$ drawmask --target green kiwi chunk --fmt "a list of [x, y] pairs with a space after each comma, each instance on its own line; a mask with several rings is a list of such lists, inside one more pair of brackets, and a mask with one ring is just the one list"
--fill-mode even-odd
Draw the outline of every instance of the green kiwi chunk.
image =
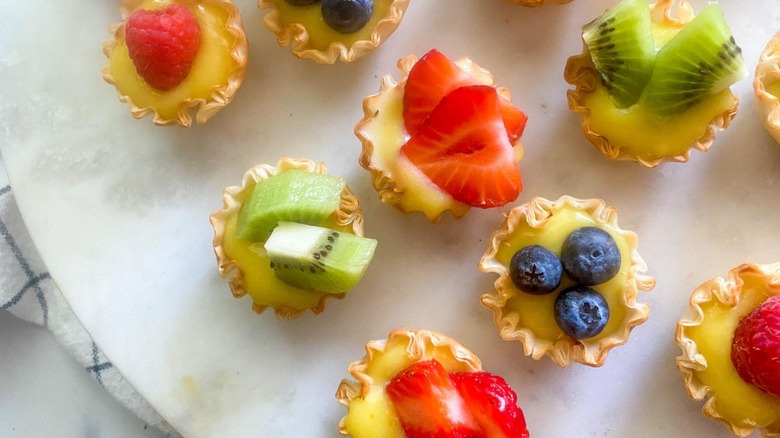
[[263, 242], [269, 237], [279, 221], [292, 221], [308, 224], [319, 225], [339, 207], [342, 192], [346, 184], [342, 178], [299, 170], [287, 170], [257, 183], [247, 201], [242, 207], [238, 215], [236, 233], [239, 238], [255, 242]]
[[267, 255], [278, 279], [290, 285], [304, 289], [330, 293], [338, 293], [345, 292], [353, 288], [363, 276], [373, 256], [377, 244], [376, 240], [362, 237], [321, 227], [289, 222], [280, 222], [265, 243]]
[[652, 73], [656, 50], [652, 32], [650, 10], [647, 0], [623, 0], [595, 20], [583, 26], [582, 36], [601, 79], [615, 105], [620, 108], [629, 107], [638, 101]]
[[734, 39], [721, 10], [716, 3], [710, 3], [666, 44], [658, 51], [654, 70], [643, 98], [643, 103], [647, 109], [658, 115], [669, 116], [681, 113], [693, 105], [725, 89], [747, 75], [741, 52]]

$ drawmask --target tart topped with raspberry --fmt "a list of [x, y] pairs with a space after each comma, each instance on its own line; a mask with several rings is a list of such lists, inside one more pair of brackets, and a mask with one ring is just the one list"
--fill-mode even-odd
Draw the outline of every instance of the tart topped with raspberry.
[[116, 87], [121, 101], [126, 102], [130, 107], [133, 117], [140, 118], [152, 113], [154, 124], [190, 126], [194, 118], [197, 123], [204, 123], [218, 111], [230, 102], [243, 81], [247, 62], [247, 43], [238, 9], [228, 0], [123, 0], [120, 7], [124, 21], [112, 27], [113, 39], [105, 42], [104, 51], [110, 62], [103, 68], [103, 78]]
[[525, 354], [536, 360], [546, 355], [561, 367], [576, 362], [595, 367], [603, 365], [610, 349], [626, 342], [632, 329], [646, 320], [649, 314], [648, 306], [637, 302], [638, 290], [652, 290], [656, 281], [643, 273], [647, 267], [637, 251], [637, 235], [618, 227], [616, 210], [597, 199], [581, 200], [565, 196], [555, 201], [537, 198], [510, 211], [501, 228], [492, 234], [489, 246], [478, 265], [481, 271], [500, 275], [494, 284], [495, 292], [481, 296], [482, 304], [493, 312], [494, 320], [502, 339], [522, 341]]
[[717, 3], [710, 3], [696, 15], [686, 0], [659, 0], [651, 5], [645, 0], [623, 0], [582, 28], [583, 52], [567, 60], [564, 79], [576, 88], [567, 92], [570, 109], [580, 115], [585, 136], [598, 150], [611, 159], [635, 161], [650, 168], [664, 162], [683, 162], [688, 160], [692, 149], [706, 151], [714, 141], [716, 132], [726, 128], [736, 114], [739, 100], [728, 87], [747, 75], [741, 52]]
[[780, 143], [780, 32], [778, 32], [767, 44], [759, 59], [756, 69], [753, 83], [754, 91], [758, 101], [758, 108], [764, 125], [767, 130], [778, 143]]
[[410, 0], [258, 0], [258, 7], [271, 10], [264, 18], [264, 25], [277, 36], [277, 41], [280, 46], [291, 45], [293, 55], [302, 59], [309, 59], [321, 64], [332, 64], [339, 60], [347, 63], [358, 59], [376, 48], [395, 31], [400, 24]]
[[471, 207], [486, 208], [500, 207], [515, 200], [523, 187], [518, 164], [523, 152], [520, 140], [528, 117], [511, 103], [511, 97], [507, 89], [495, 86], [492, 75], [466, 58], [453, 61], [434, 49], [419, 59], [411, 55], [398, 61], [402, 77], [398, 84], [389, 76], [383, 77], [379, 93], [364, 99], [364, 117], [354, 128], [363, 146], [359, 163], [372, 174], [372, 183], [383, 202], [405, 213], [420, 211], [432, 222], [437, 221], [445, 210], [457, 218], [463, 216]]
[[702, 410], [706, 416], [722, 423], [737, 436], [747, 436], [759, 429], [763, 436], [780, 436], [780, 263], [768, 265], [744, 264], [731, 270], [726, 278], [716, 278], [702, 284], [691, 295], [689, 309], [676, 326], [676, 340], [683, 352], [677, 359], [677, 366], [681, 372], [689, 395], [696, 400], [707, 399]]
[[338, 427], [342, 434], [360, 438], [490, 437], [495, 438], [525, 438], [529, 436], [523, 412], [517, 404], [517, 395], [503, 378], [482, 370], [480, 360], [470, 351], [451, 338], [427, 330], [395, 330], [384, 340], [371, 341], [366, 346], [366, 356], [349, 365], [349, 372], [358, 381], [342, 380], [336, 395], [337, 400], [349, 410]]

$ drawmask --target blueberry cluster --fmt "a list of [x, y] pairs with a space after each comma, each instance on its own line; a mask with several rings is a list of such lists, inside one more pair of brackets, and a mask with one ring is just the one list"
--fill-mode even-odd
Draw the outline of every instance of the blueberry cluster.
[[[340, 33], [347, 34], [353, 33], [363, 28], [369, 21], [373, 13], [373, 0], [322, 0], [322, 15], [324, 20], [328, 26]], [[313, 4], [321, 0], [285, 0], [288, 4], [300, 6]]]
[[565, 289], [556, 298], [554, 309], [556, 323], [566, 334], [575, 339], [586, 339], [597, 335], [603, 330], [609, 318], [609, 308], [606, 299], [597, 291], [590, 287], [608, 281], [619, 272], [621, 261], [621, 255], [616, 243], [610, 234], [598, 227], [582, 227], [572, 232], [562, 244], [560, 260], [553, 252], [539, 245], [526, 246], [515, 253], [510, 261], [509, 272], [510, 278], [517, 288], [526, 293], [540, 295], [551, 293], [559, 287], [564, 273], [576, 284]]

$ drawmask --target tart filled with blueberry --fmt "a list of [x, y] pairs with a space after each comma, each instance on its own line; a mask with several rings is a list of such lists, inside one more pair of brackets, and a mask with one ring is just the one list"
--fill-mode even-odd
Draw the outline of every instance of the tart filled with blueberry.
[[759, 59], [756, 69], [753, 83], [754, 91], [758, 101], [758, 109], [764, 125], [767, 130], [778, 143], [780, 143], [780, 32], [778, 32], [767, 44]]
[[517, 395], [503, 378], [482, 370], [481, 362], [473, 353], [449, 337], [426, 330], [395, 330], [388, 335], [387, 339], [372, 341], [366, 345], [366, 356], [350, 364], [348, 371], [357, 381], [344, 379], [339, 386], [336, 399], [349, 410], [340, 422], [339, 429], [342, 434], [360, 438], [488, 437], [497, 438], [528, 438], [529, 434], [522, 409], [518, 406]]
[[525, 354], [537, 359], [546, 355], [562, 367], [577, 362], [592, 366], [602, 366], [611, 348], [626, 342], [633, 327], [645, 321], [649, 314], [648, 306], [637, 302], [638, 290], [652, 290], [656, 281], [644, 273], [647, 267], [637, 251], [637, 235], [618, 227], [616, 210], [597, 199], [581, 200], [565, 196], [555, 201], [537, 198], [510, 211], [501, 228], [492, 234], [489, 247], [479, 263], [480, 271], [498, 274], [494, 293], [482, 295], [481, 302], [493, 312], [495, 323], [502, 339], [522, 341]]
[[363, 237], [363, 217], [359, 202], [342, 178], [328, 175], [324, 164], [302, 159], [282, 158], [276, 166], [260, 165], [246, 171], [241, 186], [226, 187], [223, 194], [224, 207], [209, 217], [215, 232], [213, 243], [220, 275], [228, 279], [233, 296], [240, 297], [248, 294], [252, 300], [252, 309], [258, 314], [272, 307], [278, 319], [296, 319], [309, 309], [316, 314], [323, 311], [326, 298], [341, 298], [361, 280], [373, 256], [377, 241]]
[[130, 106], [133, 117], [140, 118], [152, 113], [154, 124], [190, 126], [194, 118], [196, 122], [203, 123], [229, 103], [240, 86], [245, 74], [248, 54], [247, 43], [238, 9], [228, 0], [123, 0], [120, 7], [124, 21], [110, 28], [114, 38], [106, 42], [103, 49], [110, 62], [102, 70], [104, 79], [115, 86], [121, 100]]
[[435, 48], [419, 59], [411, 55], [398, 61], [401, 78], [397, 83], [390, 75], [383, 77], [379, 93], [366, 98], [363, 103], [364, 117], [354, 128], [363, 146], [359, 164], [371, 173], [373, 185], [383, 202], [405, 213], [420, 211], [433, 223], [447, 210], [456, 218], [463, 216], [471, 207], [484, 208], [500, 207], [514, 201], [522, 190], [522, 179], [518, 164], [524, 151], [520, 140], [528, 117], [511, 102], [511, 95], [506, 88], [496, 86], [492, 75], [465, 57], [454, 62]]
[[293, 55], [302, 59], [309, 59], [321, 64], [333, 64], [339, 59], [344, 62], [351, 62], [363, 56], [376, 48], [395, 31], [404, 16], [409, 0], [259, 0], [258, 7], [271, 10], [264, 18], [264, 25], [277, 36], [277, 41], [280, 46], [291, 45]]
[[582, 28], [583, 52], [567, 60], [564, 79], [576, 88], [567, 92], [570, 109], [580, 115], [585, 136], [597, 149], [610, 159], [635, 161], [647, 167], [653, 167], [663, 162], [683, 162], [688, 160], [692, 149], [707, 151], [714, 141], [716, 132], [726, 128], [734, 117], [738, 107], [738, 97], [728, 88], [747, 75], [741, 52], [717, 3], [712, 1], [696, 15], [687, 0], [660, 0], [648, 6], [648, 0], [622, 0]]
[[765, 436], [780, 437], [780, 325], [780, 263], [770, 265], [744, 264], [732, 269], [726, 278], [715, 278], [704, 283], [691, 294], [689, 309], [676, 326], [676, 340], [683, 352], [677, 359], [677, 365], [681, 372], [689, 395], [696, 400], [707, 399], [702, 410], [706, 416], [722, 423], [737, 436], [747, 436], [758, 430]]

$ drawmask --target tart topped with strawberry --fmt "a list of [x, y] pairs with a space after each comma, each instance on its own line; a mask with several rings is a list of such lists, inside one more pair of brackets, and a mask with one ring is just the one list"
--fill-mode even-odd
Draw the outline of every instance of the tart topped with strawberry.
[[760, 429], [762, 436], [780, 436], [780, 263], [768, 265], [744, 264], [731, 270], [726, 278], [716, 278], [702, 284], [691, 295], [689, 309], [677, 324], [675, 339], [683, 352], [677, 359], [677, 366], [681, 372], [689, 395], [696, 400], [707, 399], [702, 410], [706, 416], [722, 423], [737, 436], [747, 436]]
[[103, 76], [106, 81], [116, 86], [121, 101], [128, 103], [134, 118], [141, 118], [152, 113], [154, 124], [190, 126], [193, 119], [202, 124], [230, 102], [243, 81], [247, 60], [247, 43], [238, 9], [228, 0], [123, 0], [120, 8], [124, 21], [112, 27], [113, 39], [105, 43], [104, 52], [110, 61], [103, 69]]
[[339, 60], [347, 63], [358, 59], [376, 48], [393, 33], [400, 23], [409, 4], [409, 0], [258, 0], [259, 8], [271, 10], [264, 18], [264, 25], [277, 36], [277, 41], [280, 46], [291, 45], [293, 55], [302, 59], [309, 59], [322, 64], [332, 64]]
[[667, 161], [688, 161], [691, 149], [706, 151], [714, 141], [716, 131], [727, 128], [736, 113], [739, 99], [728, 88], [747, 74], [741, 53], [717, 3], [709, 3], [696, 17], [686, 0], [660, 0], [650, 5], [644, 0], [623, 0], [582, 28], [583, 53], [567, 60], [564, 78], [576, 88], [567, 92], [570, 110], [581, 114], [582, 129], [587, 139], [609, 159], [632, 160], [650, 168]]
[[637, 235], [619, 228], [615, 209], [597, 199], [581, 200], [565, 196], [555, 201], [537, 198], [510, 211], [503, 224], [491, 237], [490, 244], [478, 265], [481, 271], [500, 275], [494, 284], [495, 292], [481, 296], [482, 304], [493, 312], [494, 320], [502, 339], [522, 341], [525, 355], [538, 359], [546, 355], [563, 367], [575, 361], [590, 366], [602, 366], [610, 349], [626, 342], [632, 329], [646, 320], [649, 314], [648, 305], [637, 303], [638, 290], [652, 290], [656, 281], [642, 272], [647, 268], [637, 251]]
[[523, 413], [517, 404], [517, 395], [503, 378], [481, 370], [481, 363], [474, 354], [452, 339], [437, 333], [423, 330], [397, 330], [390, 333], [386, 340], [372, 341], [366, 345], [366, 357], [349, 365], [349, 372], [358, 381], [342, 380], [335, 397], [349, 410], [339, 425], [340, 433], [354, 437], [389, 438], [465, 437], [480, 438], [525, 438], [529, 436]]
[[462, 216], [472, 207], [487, 208], [498, 207], [514, 201], [522, 189], [521, 175], [517, 165], [523, 151], [520, 140], [528, 117], [512, 104], [508, 90], [495, 86], [492, 75], [466, 58], [454, 62], [434, 49], [418, 60], [413, 56], [399, 60], [398, 65], [402, 78], [397, 84], [389, 75], [383, 78], [379, 93], [364, 99], [364, 118], [356, 125], [355, 132], [363, 146], [359, 164], [372, 173], [372, 183], [384, 202], [406, 213], [420, 211], [432, 222], [436, 222], [444, 211], [449, 211], [457, 218]]
[[767, 44], [759, 59], [756, 69], [753, 83], [754, 91], [758, 101], [758, 109], [764, 125], [767, 130], [778, 143], [780, 143], [780, 32], [778, 32]]
[[360, 281], [373, 257], [377, 241], [363, 237], [363, 218], [359, 203], [342, 178], [328, 175], [324, 165], [307, 160], [283, 158], [276, 166], [260, 165], [247, 171], [240, 186], [227, 187], [223, 192], [224, 207], [209, 217], [215, 232], [213, 244], [221, 277], [228, 278], [233, 296], [240, 297], [248, 294], [252, 300], [252, 309], [259, 314], [272, 307], [278, 319], [296, 319], [309, 308], [316, 314], [322, 312], [327, 298], [341, 298]]

